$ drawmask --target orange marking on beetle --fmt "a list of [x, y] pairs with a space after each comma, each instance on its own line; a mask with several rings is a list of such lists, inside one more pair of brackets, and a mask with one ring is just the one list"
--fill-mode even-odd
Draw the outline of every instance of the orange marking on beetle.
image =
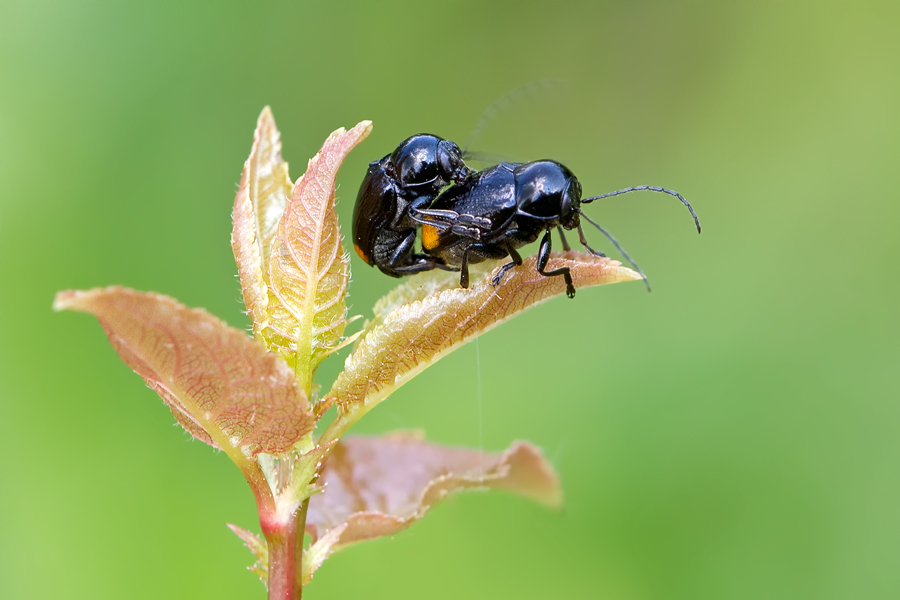
[[424, 250], [429, 251], [437, 247], [439, 242], [439, 231], [435, 226], [427, 224], [423, 224], [421, 229], [422, 235], [422, 244]]
[[369, 258], [365, 253], [360, 247], [358, 244], [354, 243], [354, 248], [359, 256], [368, 264], [372, 264]]

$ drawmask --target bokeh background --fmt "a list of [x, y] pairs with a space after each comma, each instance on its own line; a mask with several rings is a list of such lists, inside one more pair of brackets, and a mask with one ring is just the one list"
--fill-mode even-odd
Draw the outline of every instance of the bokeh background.
[[[698, 237], [683, 206], [663, 194], [634, 194], [591, 206], [588, 213], [613, 231], [653, 280], [651, 295], [638, 283], [587, 290], [543, 304], [458, 351], [408, 384], [355, 428], [361, 434], [422, 427], [433, 441], [499, 449], [522, 437], [541, 445], [561, 473], [568, 501], [559, 514], [502, 493], [456, 496], [404, 534], [347, 550], [326, 562], [307, 591], [309, 598], [608, 598], [613, 599], [900, 598], [900, 422], [898, 308], [900, 117], [900, 4], [889, 1], [634, 2], [140, 2], [0, 0], [0, 595], [4, 598], [264, 598], [263, 586], [244, 568], [252, 559], [224, 523], [259, 529], [250, 492], [233, 464], [179, 430], [164, 405], [116, 358], [94, 318], [49, 310], [56, 290], [115, 284], [159, 291], [246, 327], [229, 242], [231, 205], [259, 110], [271, 104], [295, 178], [331, 130], [372, 118], [375, 132], [350, 157], [340, 175], [339, 212], [347, 235], [355, 193], [367, 165], [419, 130], [465, 141], [485, 107], [512, 88], [550, 78], [568, 83], [500, 112], [473, 145], [479, 150], [526, 159], [552, 157], [569, 164], [591, 195], [645, 182], [679, 189], [694, 203], [705, 229]], [[353, 257], [352, 313], [368, 315], [373, 302], [396, 284]], [[343, 361], [335, 358], [321, 367], [318, 381], [328, 386]]]

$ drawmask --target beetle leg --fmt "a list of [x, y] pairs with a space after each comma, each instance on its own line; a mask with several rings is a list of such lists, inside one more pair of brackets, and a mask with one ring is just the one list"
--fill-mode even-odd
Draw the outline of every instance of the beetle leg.
[[499, 285], [505, 273], [517, 265], [513, 262], [509, 262], [501, 266], [497, 274], [492, 277], [491, 282], [494, 287]]
[[522, 265], [523, 261], [520, 255], [515, 248], [513, 248], [511, 244], [507, 240], [506, 248], [511, 258], [514, 265]]
[[399, 267], [409, 263], [410, 258], [413, 256], [412, 252], [416, 239], [416, 230], [412, 229], [402, 241], [396, 245], [387, 263], [388, 267], [395, 270]]
[[455, 221], [459, 216], [457, 212], [446, 210], [439, 210], [423, 209], [414, 205], [409, 208], [409, 215], [411, 219], [419, 223], [433, 226], [441, 231], [445, 231], [451, 228]]
[[537, 267], [538, 272], [545, 276], [556, 276], [561, 275], [564, 277], [566, 285], [566, 293], [569, 298], [574, 298], [575, 294], [575, 290], [569, 267], [561, 267], [552, 271], [545, 271], [548, 262], [551, 249], [551, 230], [547, 229], [541, 241], [538, 254]]
[[414, 229], [396, 244], [387, 260], [382, 263], [378, 263], [379, 268], [385, 273], [395, 277], [399, 277], [436, 269], [455, 271], [458, 269], [447, 266], [442, 259], [424, 254], [414, 254], [413, 250], [416, 239], [416, 230]]
[[466, 290], [469, 286], [469, 275], [468, 262], [469, 246], [464, 251], [462, 257], [460, 269], [461, 274], [460, 277], [460, 286]]
[[437, 259], [423, 255], [414, 255], [416, 262], [412, 264], [394, 268], [392, 268], [392, 272], [396, 273], [395, 277], [410, 275], [436, 269], [447, 271], [456, 271], [457, 269], [447, 265]]
[[505, 273], [509, 270], [518, 265], [521, 265], [523, 261], [516, 249], [507, 241], [506, 244], [506, 249], [511, 259], [511, 262], [507, 263], [500, 267], [500, 268], [496, 275], [492, 278], [491, 282], [493, 286], [499, 285]]
[[[455, 272], [460, 270], [455, 267], [448, 265], [445, 263], [434, 258], [435, 261], [433, 266], [437, 269], [450, 272]], [[420, 255], [427, 259], [431, 259], [431, 257], [426, 257], [428, 256]]]
[[606, 257], [605, 253], [595, 250], [589, 246], [587, 242], [586, 237], [580, 224], [578, 225], [579, 239], [581, 243], [590, 253], [600, 257]]
[[569, 252], [571, 248], [565, 236], [563, 228], [557, 224], [557, 230], [559, 234], [562, 244], [564, 251]]

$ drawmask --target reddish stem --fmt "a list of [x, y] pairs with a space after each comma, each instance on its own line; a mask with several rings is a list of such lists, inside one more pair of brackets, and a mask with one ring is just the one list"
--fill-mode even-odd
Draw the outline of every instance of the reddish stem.
[[262, 531], [267, 541], [268, 551], [268, 600], [299, 600], [302, 595], [302, 559], [306, 517], [309, 500], [307, 498], [287, 523], [277, 523], [261, 514], [260, 519]]

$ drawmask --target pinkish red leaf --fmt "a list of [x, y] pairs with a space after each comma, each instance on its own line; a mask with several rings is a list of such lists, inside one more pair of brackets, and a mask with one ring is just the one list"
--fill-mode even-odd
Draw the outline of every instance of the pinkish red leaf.
[[338, 538], [332, 541], [330, 550], [365, 540], [391, 535], [406, 528], [426, 514], [429, 509], [450, 493], [467, 489], [505, 489], [553, 507], [560, 506], [562, 498], [557, 475], [538, 450], [530, 444], [518, 441], [502, 454], [486, 454], [471, 449], [445, 447], [429, 443], [414, 433], [397, 433], [384, 437], [351, 437], [340, 442], [325, 466], [321, 481], [325, 490], [311, 498], [307, 521], [314, 537], [319, 539], [334, 528], [347, 525]]
[[189, 309], [165, 296], [117, 287], [103, 289], [59, 292], [54, 303], [55, 310], [70, 309], [91, 313], [97, 317], [120, 357], [146, 381], [166, 402], [179, 422], [195, 437], [224, 451], [240, 466], [260, 452], [275, 454], [286, 452], [300, 438], [312, 431], [314, 423], [309, 404], [287, 366], [261, 344], [200, 309]]
[[262, 335], [270, 349], [279, 353], [294, 369], [298, 379], [308, 392], [316, 367], [340, 342], [346, 323], [346, 289], [349, 277], [349, 263], [342, 246], [334, 204], [336, 174], [345, 157], [372, 129], [371, 121], [363, 121], [348, 131], [340, 128], [328, 138], [320, 151], [309, 163], [307, 171], [296, 183], [273, 244], [268, 266], [268, 321]]
[[267, 305], [268, 299], [267, 266], [278, 227], [293, 187], [288, 171], [288, 164], [282, 159], [280, 135], [269, 107], [265, 107], [258, 120], [250, 155], [245, 163], [234, 205], [233, 218], [232, 245], [242, 285], [244, 300], [253, 324], [254, 335], [258, 340], [268, 321]]

